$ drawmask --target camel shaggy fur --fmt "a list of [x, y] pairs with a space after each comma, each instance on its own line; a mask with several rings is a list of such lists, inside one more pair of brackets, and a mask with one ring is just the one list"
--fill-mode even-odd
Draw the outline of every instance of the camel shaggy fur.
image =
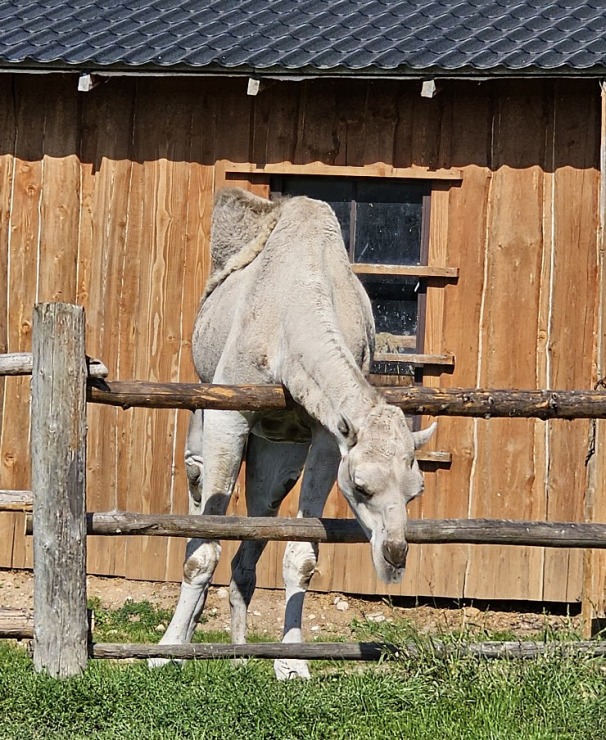
[[[413, 453], [430, 437], [434, 427], [412, 434], [400, 409], [387, 404], [366, 379], [373, 351], [374, 324], [368, 296], [350, 266], [338, 221], [328, 204], [303, 197], [273, 202], [232, 187], [219, 192], [213, 213], [211, 244], [214, 268], [197, 316], [193, 336], [193, 359], [201, 381], [230, 384], [283, 384], [298, 405], [287, 412], [196, 411], [191, 418], [186, 454], [191, 513], [225, 514], [244, 456], [246, 460], [246, 499], [249, 516], [273, 516], [303, 471], [298, 517], [319, 517], [336, 480], [370, 541], [373, 562], [378, 575], [388, 583], [400, 580], [406, 562], [406, 504], [423, 491], [423, 480]], [[190, 641], [220, 554], [219, 542], [195, 539], [188, 543], [180, 598], [173, 619], [161, 641], [165, 645]], [[317, 544], [293, 541], [287, 545], [283, 563], [286, 602], [283, 641], [301, 642], [303, 599], [317, 564]], [[230, 591], [233, 642], [245, 642], [247, 609], [256, 584], [256, 565], [266, 543], [244, 541], [233, 560]], [[278, 678], [309, 677], [306, 661], [276, 660], [275, 669]]]

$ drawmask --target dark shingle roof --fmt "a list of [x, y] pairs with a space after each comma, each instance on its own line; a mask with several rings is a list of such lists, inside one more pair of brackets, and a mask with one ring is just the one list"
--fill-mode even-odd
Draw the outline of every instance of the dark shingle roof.
[[606, 0], [367, 0], [122, 0], [0, 0], [0, 67], [72, 67], [94, 71], [100, 68], [146, 70], [300, 73], [390, 73], [409, 74], [436, 73], [603, 73], [606, 69]]

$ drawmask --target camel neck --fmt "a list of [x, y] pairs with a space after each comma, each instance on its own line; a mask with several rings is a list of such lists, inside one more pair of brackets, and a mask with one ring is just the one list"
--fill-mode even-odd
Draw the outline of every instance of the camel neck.
[[304, 314], [305, 318], [285, 338], [281, 355], [284, 359], [280, 374], [283, 383], [297, 402], [335, 436], [341, 436], [338, 428], [343, 415], [358, 427], [378, 401], [378, 393], [369, 383], [358, 366], [350, 349], [347, 345], [340, 330], [332, 307], [325, 301], [319, 300], [316, 292], [315, 305]]

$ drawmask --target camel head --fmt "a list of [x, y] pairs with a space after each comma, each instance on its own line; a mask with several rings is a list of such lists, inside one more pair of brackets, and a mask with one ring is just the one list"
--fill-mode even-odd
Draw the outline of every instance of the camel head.
[[370, 540], [373, 563], [379, 577], [387, 583], [399, 583], [404, 571], [408, 547], [406, 540], [407, 504], [423, 492], [423, 478], [414, 454], [432, 435], [436, 427], [435, 423], [425, 430], [414, 432], [409, 431], [403, 412], [395, 406], [382, 403], [377, 405], [357, 428], [346, 418], [342, 416], [339, 427], [342, 457], [338, 474], [338, 483], [359, 522]]

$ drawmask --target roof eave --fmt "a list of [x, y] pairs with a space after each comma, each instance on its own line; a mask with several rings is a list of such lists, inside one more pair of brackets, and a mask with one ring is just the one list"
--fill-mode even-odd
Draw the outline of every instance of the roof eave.
[[332, 78], [418, 80], [429, 79], [464, 79], [480, 81], [498, 78], [587, 78], [604, 79], [606, 75], [606, 65], [597, 65], [587, 68], [577, 68], [564, 65], [550, 69], [533, 67], [514, 69], [502, 66], [490, 68], [462, 67], [454, 69], [446, 69], [438, 66], [422, 68], [401, 67], [392, 69], [381, 68], [376, 66], [358, 69], [335, 67], [323, 69], [313, 67], [287, 68], [278, 66], [259, 68], [247, 65], [228, 67], [217, 64], [202, 66], [184, 64], [164, 65], [153, 63], [136, 65], [123, 63], [105, 64], [83, 62], [75, 64], [63, 61], [39, 62], [28, 60], [13, 62], [0, 59], [0, 73], [42, 74], [61, 73], [87, 73], [102, 76], [149, 76], [248, 77], [298, 81], [313, 79], [328, 79]]

